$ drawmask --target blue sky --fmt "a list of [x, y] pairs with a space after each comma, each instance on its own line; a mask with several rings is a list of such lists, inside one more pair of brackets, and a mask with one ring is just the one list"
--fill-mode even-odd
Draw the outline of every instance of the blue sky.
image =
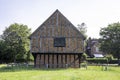
[[99, 38], [99, 32], [101, 27], [105, 27], [109, 24], [120, 21], [120, 0], [0, 0], [0, 35], [5, 29], [6, 26], [7, 28], [10, 24], [17, 23], [21, 23], [27, 25], [28, 25], [28, 27], [32, 29], [32, 32], [46, 20], [56, 9], [60, 9], [58, 10], [65, 15], [76, 27], [79, 23], [80, 25], [82, 22], [86, 23], [87, 27], [87, 35], [90, 37], [95, 38]]

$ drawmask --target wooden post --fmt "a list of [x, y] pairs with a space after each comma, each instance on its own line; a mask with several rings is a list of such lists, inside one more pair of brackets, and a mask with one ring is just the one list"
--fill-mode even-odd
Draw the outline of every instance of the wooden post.
[[63, 56], [63, 69], [65, 66], [65, 53]]
[[61, 66], [63, 69], [63, 54], [61, 54]]
[[74, 57], [72, 53], [71, 55], [71, 62], [70, 63], [72, 63], [72, 64], [70, 64], [70, 67], [75, 67], [73, 65], [72, 61], [73, 62], [74, 61]]
[[[70, 56], [70, 63], [72, 62], [71, 57], [71, 53]], [[71, 67], [71, 65], [69, 63], [69, 67]]]
[[57, 69], [58, 67], [58, 53], [57, 55]]
[[59, 54], [58, 57], [58, 65], [60, 69], [61, 67], [61, 54]]
[[39, 65], [39, 54], [37, 54], [36, 57], [36, 66], [38, 69]]
[[39, 61], [39, 69], [41, 66], [41, 54], [39, 54], [39, 58], [40, 56]]
[[57, 56], [58, 55], [54, 54], [54, 68], [56, 68], [57, 64]]
[[80, 63], [81, 59], [81, 55], [79, 54], [78, 53], [79, 61], [79, 67], [80, 69], [80, 65], [81, 61]]
[[32, 54], [34, 58], [34, 67], [36, 67], [36, 54], [32, 53]]
[[44, 63], [44, 56], [45, 55], [41, 54], [41, 67], [43, 67]]
[[67, 60], [67, 55], [65, 53], [65, 67], [67, 68], [68, 67]]
[[48, 55], [46, 53], [45, 58], [45, 67], [48, 68]]
[[45, 66], [45, 52], [44, 54], [44, 60], [43, 61]]
[[67, 67], [69, 67], [70, 61], [70, 56], [71, 55], [67, 54]]
[[52, 54], [52, 68], [54, 68], [54, 54]]
[[75, 68], [77, 68], [77, 58], [78, 58], [76, 53], [75, 56]]
[[52, 68], [52, 55], [50, 53], [49, 58], [49, 67]]
[[74, 68], [75, 66], [75, 53], [74, 55]]
[[50, 67], [49, 63], [50, 64], [49, 56], [50, 57], [48, 53], [48, 68]]

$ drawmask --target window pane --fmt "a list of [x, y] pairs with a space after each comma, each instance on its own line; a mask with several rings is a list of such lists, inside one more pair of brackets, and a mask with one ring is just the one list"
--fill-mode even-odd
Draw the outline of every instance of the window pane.
[[66, 44], [65, 39], [64, 37], [59, 37], [61, 38], [54, 38], [54, 47], [65, 47]]

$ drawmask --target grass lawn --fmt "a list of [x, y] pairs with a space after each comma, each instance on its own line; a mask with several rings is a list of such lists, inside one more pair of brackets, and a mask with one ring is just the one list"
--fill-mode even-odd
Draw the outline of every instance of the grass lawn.
[[81, 68], [76, 68], [60, 69], [36, 69], [32, 67], [24, 68], [26, 67], [16, 67], [10, 68], [12, 67], [7, 67], [4, 65], [0, 65], [0, 80], [120, 80], [120, 67], [108, 67], [108, 70], [106, 71], [102, 70], [102, 67], [100, 66], [88, 66], [88, 69], [87, 70], [83, 68], [79, 69]]

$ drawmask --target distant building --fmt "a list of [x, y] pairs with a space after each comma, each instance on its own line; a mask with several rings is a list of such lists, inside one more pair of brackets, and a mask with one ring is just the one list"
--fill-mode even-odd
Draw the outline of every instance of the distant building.
[[91, 57], [103, 57], [103, 53], [104, 52], [100, 51], [100, 44], [98, 39], [93, 39], [89, 38], [87, 42], [86, 51], [87, 54]]

